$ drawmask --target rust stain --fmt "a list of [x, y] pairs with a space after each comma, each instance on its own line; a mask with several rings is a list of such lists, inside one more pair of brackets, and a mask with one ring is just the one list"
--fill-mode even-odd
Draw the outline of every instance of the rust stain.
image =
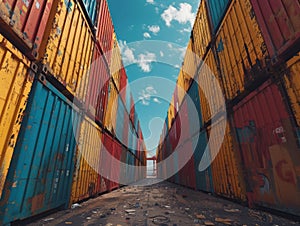
[[31, 209], [32, 213], [34, 213], [38, 211], [43, 205], [44, 201], [44, 194], [40, 194], [35, 196], [31, 199], [29, 199], [29, 202], [31, 202]]

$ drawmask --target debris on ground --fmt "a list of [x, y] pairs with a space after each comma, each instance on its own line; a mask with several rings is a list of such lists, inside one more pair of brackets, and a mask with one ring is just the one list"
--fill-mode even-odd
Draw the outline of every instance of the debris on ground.
[[234, 220], [232, 220], [228, 218], [215, 218], [215, 221], [221, 223], [228, 225], [231, 225], [233, 221]]
[[71, 209], [76, 209], [74, 208], [82, 207], [80, 204], [76, 203], [74, 204], [72, 204]]

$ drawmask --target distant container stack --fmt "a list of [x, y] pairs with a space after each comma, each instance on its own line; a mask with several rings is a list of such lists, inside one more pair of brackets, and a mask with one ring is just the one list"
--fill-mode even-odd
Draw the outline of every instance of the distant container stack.
[[[259, 1], [255, 0], [237, 1], [207, 1], [201, 1], [183, 64], [178, 76], [177, 87], [170, 105], [165, 125], [160, 138], [160, 143], [157, 150], [158, 175], [164, 177], [173, 170], [170, 181], [241, 202], [245, 202], [251, 207], [263, 207], [289, 214], [300, 216], [300, 181], [299, 128], [300, 122], [299, 99], [300, 39], [300, 6], [298, 1]], [[193, 149], [190, 159], [182, 169], [176, 169], [179, 157], [181, 148], [188, 154]], [[199, 163], [202, 158], [213, 162], [203, 171], [198, 171]], [[212, 85], [213, 78], [218, 82], [223, 95], [217, 92], [217, 86]], [[166, 169], [163, 163], [169, 156], [173, 162]], [[174, 132], [179, 130], [184, 133], [174, 141]], [[199, 120], [199, 127], [195, 128], [196, 116]], [[192, 107], [197, 109], [197, 116], [193, 115]], [[189, 105], [188, 97], [192, 99], [193, 105]], [[196, 133], [185, 136], [188, 131]], [[177, 121], [182, 121], [179, 129]], [[191, 159], [195, 163], [193, 167], [190, 163]], [[187, 111], [187, 115], [178, 113]], [[221, 147], [216, 146], [222, 140]], [[190, 45], [193, 53], [189, 53]], [[219, 153], [212, 159], [215, 152]], [[226, 105], [222, 106], [222, 99]], [[188, 123], [184, 117], [189, 118]]]
[[[5, 225], [60, 208], [66, 208], [74, 203], [82, 201], [144, 178], [146, 174], [146, 149], [133, 101], [127, 103], [131, 96], [126, 75], [108, 7], [107, 2], [98, 0], [88, 1], [63, 0], [49, 1], [0, 1], [0, 73], [1, 77], [0, 114], [0, 151], [1, 155], [0, 204], [0, 224]], [[129, 171], [125, 171], [126, 163], [133, 164]], [[127, 146], [130, 132], [130, 146]]]

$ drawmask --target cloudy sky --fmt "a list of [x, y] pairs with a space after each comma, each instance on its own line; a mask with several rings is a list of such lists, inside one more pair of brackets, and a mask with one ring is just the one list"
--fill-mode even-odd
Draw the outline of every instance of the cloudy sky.
[[135, 105], [144, 135], [148, 149], [155, 149], [162, 129], [162, 124], [165, 119], [171, 98], [173, 93], [179, 70], [190, 35], [200, 0], [190, 0], [185, 2], [177, 0], [124, 0], [120, 1], [114, 0], [108, 0], [109, 6], [120, 47], [122, 51], [123, 60], [125, 64], [129, 82], [132, 83], [131, 89], [136, 103]]

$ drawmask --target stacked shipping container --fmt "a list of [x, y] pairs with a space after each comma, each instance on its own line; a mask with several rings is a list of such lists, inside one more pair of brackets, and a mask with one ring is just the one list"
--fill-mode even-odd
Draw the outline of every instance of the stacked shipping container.
[[[300, 216], [300, 193], [299, 180], [300, 176], [299, 139], [299, 95], [300, 81], [298, 77], [299, 73], [300, 28], [299, 24], [300, 7], [299, 2], [278, 0], [261, 2], [256, 0], [236, 1], [215, 1], [201, 1], [189, 43], [196, 57], [191, 57], [186, 54], [177, 82], [177, 91], [174, 95], [168, 112], [167, 123], [162, 133], [157, 151], [158, 162], [163, 163], [170, 154], [184, 148], [187, 153], [193, 147], [194, 153], [191, 158], [195, 163], [193, 168], [189, 163], [173, 176], [170, 181], [225, 197], [243, 202], [248, 202], [249, 206], [264, 207], [291, 214]], [[188, 108], [189, 128], [193, 127], [195, 123], [195, 117], [190, 109], [185, 103], [188, 95], [196, 106], [200, 123], [197, 133], [183, 139], [181, 143], [173, 143], [172, 134], [178, 120], [186, 121], [181, 114], [173, 115], [174, 99], [179, 101], [179, 112]], [[184, 78], [185, 72], [193, 72], [194, 81], [187, 87]], [[212, 162], [208, 168], [198, 171], [202, 158]], [[224, 97], [217, 91], [216, 85], [211, 85], [213, 76], [219, 84]], [[161, 163], [158, 173], [161, 177], [165, 177], [167, 172]], [[168, 169], [174, 170], [177, 159], [174, 157]], [[222, 101], [225, 96], [227, 114], [224, 114]], [[194, 181], [188, 181], [187, 175], [192, 175]], [[195, 67], [195, 60], [198, 56], [198, 63]], [[187, 146], [192, 141], [192, 147]], [[222, 145], [218, 147], [220, 140]]]
[[[1, 77], [0, 112], [0, 151], [1, 155], [0, 204], [0, 224], [9, 224], [56, 208], [67, 207], [71, 204], [117, 188], [126, 182], [134, 182], [146, 176], [145, 167], [131, 167], [128, 173], [121, 164], [127, 162], [135, 166], [146, 166], [146, 150], [133, 102], [131, 104], [132, 110], [127, 106], [126, 99], [131, 99], [130, 91], [124, 97], [120, 95], [121, 89], [126, 89], [127, 77], [123, 65], [116, 37], [106, 1], [81, 1], [67, 0], [51, 1], [0, 1], [0, 8], [0, 73]], [[128, 148], [128, 134], [130, 129], [136, 132], [131, 132], [131, 144]], [[129, 125], [123, 126], [125, 121]]]

